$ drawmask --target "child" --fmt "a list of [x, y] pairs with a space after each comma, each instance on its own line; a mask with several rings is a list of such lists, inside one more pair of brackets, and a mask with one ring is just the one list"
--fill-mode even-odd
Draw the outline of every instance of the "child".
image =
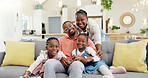
[[87, 35], [84, 33], [82, 33], [78, 35], [77, 42], [77, 46], [78, 48], [73, 50], [72, 54], [73, 56], [73, 60], [77, 61], [76, 60], [83, 62], [85, 67], [85, 71], [83, 71], [90, 74], [92, 73], [98, 69], [104, 76], [102, 77], [105, 78], [115, 78], [111, 72], [107, 67], [107, 66], [103, 60], [99, 60], [101, 59], [96, 55], [96, 51], [94, 50], [90, 47], [86, 47], [88, 39]]
[[43, 78], [44, 68], [44, 66], [43, 66], [45, 62], [49, 59], [58, 59], [59, 61], [62, 57], [66, 57], [65, 58], [67, 57], [63, 54], [63, 52], [58, 50], [60, 49], [59, 46], [59, 42], [57, 38], [53, 37], [49, 38], [48, 38], [46, 42], [46, 50], [48, 51], [42, 51], [41, 49], [41, 52], [39, 56], [38, 56], [36, 61], [32, 64], [31, 65], [27, 70], [22, 76], [24, 78], [29, 78], [29, 75], [33, 74], [36, 75], [39, 71], [39, 76], [42, 78]]

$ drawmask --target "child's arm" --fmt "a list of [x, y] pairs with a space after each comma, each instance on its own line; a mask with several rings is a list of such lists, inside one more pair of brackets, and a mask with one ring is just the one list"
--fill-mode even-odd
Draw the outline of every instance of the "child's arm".
[[59, 51], [58, 54], [58, 58], [56, 59], [60, 60], [62, 57], [67, 58], [63, 52], [61, 51]]
[[96, 55], [96, 51], [90, 47], [87, 47], [87, 51], [92, 57], [94, 62], [99, 61], [100, 61], [100, 58]]
[[[41, 50], [41, 52], [39, 56], [37, 57], [36, 62], [35, 60], [27, 70], [28, 71], [24, 71], [26, 72], [21, 76], [27, 75], [28, 77], [32, 72], [41, 62], [41, 61], [45, 59], [44, 56], [44, 51]], [[27, 74], [26, 75], [26, 73], [27, 73]], [[27, 78], [27, 77], [26, 76], [26, 78]]]

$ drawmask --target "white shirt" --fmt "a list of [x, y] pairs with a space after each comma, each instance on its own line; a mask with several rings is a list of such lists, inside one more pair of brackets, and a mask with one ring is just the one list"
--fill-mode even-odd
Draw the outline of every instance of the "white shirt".
[[[97, 44], [99, 44], [97, 43], [101, 44], [101, 37], [100, 26], [94, 21], [90, 19], [88, 19], [86, 31], [89, 32], [89, 38], [92, 38], [90, 39], [94, 38], [94, 43]], [[76, 27], [79, 33], [82, 32], [82, 29], [80, 28], [76, 25]]]
[[[29, 70], [32, 74], [32, 72], [41, 62], [42, 61], [47, 59], [47, 55], [46, 52], [48, 51], [45, 51], [41, 50], [40, 54], [37, 58], [31, 65], [27, 70], [28, 72]], [[60, 60], [62, 57], [67, 58], [65, 55], [65, 53], [64, 55], [62, 51], [59, 51], [58, 54], [58, 58], [56, 59]]]
[[[96, 55], [96, 51], [90, 47], [87, 47], [86, 50], [88, 53], [89, 54], [91, 55], [94, 61], [95, 62], [100, 61], [100, 58]], [[81, 55], [80, 56], [84, 53], [85, 53], [85, 49], [83, 52], [80, 52], [78, 49], [77, 51], [77, 55]], [[72, 52], [72, 55], [76, 55], [76, 50], [75, 48]]]

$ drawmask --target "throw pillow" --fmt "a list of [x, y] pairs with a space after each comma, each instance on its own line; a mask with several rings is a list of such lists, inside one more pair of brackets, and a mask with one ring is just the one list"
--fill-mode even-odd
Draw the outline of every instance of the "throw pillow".
[[146, 47], [148, 40], [142, 40], [142, 41], [131, 43], [126, 44], [124, 43], [116, 43], [115, 45], [115, 49], [113, 59], [113, 66], [122, 66], [126, 68], [128, 72], [129, 71], [143, 72], [148, 73], [147, 68], [147, 66], [144, 61], [146, 57]]
[[35, 43], [31, 42], [20, 42], [10, 41], [6, 41], [6, 54], [3, 61], [2, 66], [7, 65], [15, 65], [30, 66], [34, 61], [34, 55]]
[[[144, 39], [130, 39], [130, 37], [128, 43], [137, 42], [142, 40]], [[146, 55], [146, 59], [147, 69], [148, 67], [148, 45], [147, 43], [146, 50], [147, 50]]]

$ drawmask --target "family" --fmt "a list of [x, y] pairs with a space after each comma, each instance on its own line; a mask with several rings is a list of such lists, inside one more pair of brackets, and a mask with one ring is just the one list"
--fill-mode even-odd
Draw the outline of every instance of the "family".
[[[65, 21], [62, 26], [64, 31], [67, 35], [62, 37], [58, 40], [57, 38], [53, 37], [47, 39], [46, 44], [46, 50], [48, 51], [41, 51], [40, 56], [38, 56], [37, 60], [28, 68], [22, 76], [24, 78], [30, 78], [28, 77], [32, 74], [36, 75], [38, 73], [41, 78], [56, 78], [56, 73], [67, 73], [69, 76], [69, 78], [82, 78], [82, 74], [85, 73], [91, 74], [96, 71], [100, 72], [104, 76], [101, 78], [115, 78], [113, 74], [124, 73], [126, 72], [125, 68], [121, 66], [119, 67], [114, 67], [112, 66], [109, 68], [102, 59], [102, 52], [101, 47], [102, 49], [101, 42], [101, 36], [100, 29], [98, 24], [92, 20], [88, 19], [87, 14], [84, 10], [80, 10], [76, 12], [76, 25], [69, 21]], [[91, 40], [94, 39], [93, 41]]]

